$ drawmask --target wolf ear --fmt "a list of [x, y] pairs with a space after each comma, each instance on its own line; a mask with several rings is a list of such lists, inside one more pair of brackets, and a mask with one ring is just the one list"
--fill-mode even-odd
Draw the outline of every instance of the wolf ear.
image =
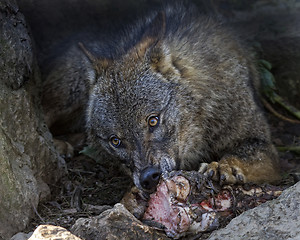
[[[95, 56], [88, 50], [86, 48], [82, 42], [79, 42], [78, 44], [81, 49], [87, 57], [91, 63], [95, 72], [94, 74], [90, 74], [91, 75], [90, 79], [91, 77], [90, 82], [92, 83], [94, 82], [97, 75], [98, 74], [102, 71], [106, 69], [111, 65], [112, 61], [109, 59], [104, 58], [102, 59]], [[93, 75], [95, 76], [93, 78], [92, 75]]]
[[143, 35], [141, 39], [134, 47], [130, 52], [130, 55], [134, 55], [132, 56], [140, 58], [145, 56], [146, 52], [158, 43], [162, 38], [165, 33], [166, 26], [165, 13], [163, 12], [159, 12], [155, 18], [152, 21]]

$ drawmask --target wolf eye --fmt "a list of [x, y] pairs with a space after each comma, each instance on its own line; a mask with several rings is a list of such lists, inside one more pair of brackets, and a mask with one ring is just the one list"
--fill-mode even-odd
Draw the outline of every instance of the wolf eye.
[[118, 137], [114, 136], [113, 135], [110, 139], [110, 142], [114, 148], [115, 146], [116, 148], [120, 146], [121, 142], [121, 141]]
[[148, 125], [151, 127], [157, 127], [159, 124], [159, 117], [157, 116], [152, 116], [150, 117], [149, 117], [148, 121]]

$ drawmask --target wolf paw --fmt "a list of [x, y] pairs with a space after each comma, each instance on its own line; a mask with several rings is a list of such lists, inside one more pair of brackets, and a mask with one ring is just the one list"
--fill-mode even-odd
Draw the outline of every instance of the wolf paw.
[[53, 143], [57, 151], [61, 157], [66, 158], [72, 158], [74, 155], [74, 149], [71, 144], [65, 141], [57, 139], [53, 139]]
[[199, 169], [199, 172], [202, 173], [209, 178], [215, 181], [221, 182], [220, 183], [220, 185], [227, 184], [233, 184], [237, 183], [239, 184], [244, 183], [246, 182], [246, 178], [241, 168], [236, 165], [232, 165], [226, 161], [222, 161], [222, 159], [220, 162], [202, 163]]
[[136, 186], [132, 187], [130, 191], [125, 194], [121, 200], [121, 203], [125, 206], [127, 210], [133, 214], [136, 218], [141, 219], [145, 211], [147, 206], [147, 202], [144, 197], [142, 192], [136, 187], [134, 187]]

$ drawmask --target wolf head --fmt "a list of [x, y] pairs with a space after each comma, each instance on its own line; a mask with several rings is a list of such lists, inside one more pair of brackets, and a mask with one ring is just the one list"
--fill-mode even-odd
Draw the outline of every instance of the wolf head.
[[95, 146], [99, 145], [123, 161], [132, 170], [134, 183], [140, 188], [150, 192], [156, 185], [162, 172], [167, 172], [182, 167], [180, 159], [189, 158], [189, 154], [194, 157], [193, 150], [195, 139], [192, 135], [199, 130], [193, 129], [193, 116], [188, 116], [189, 112], [199, 111], [193, 108], [192, 97], [188, 89], [180, 83], [181, 74], [175, 66], [167, 45], [164, 43], [165, 25], [164, 14], [159, 14], [152, 22], [139, 42], [123, 56], [115, 60], [105, 59], [95, 59], [85, 48], [84, 50], [94, 64], [96, 71], [95, 76], [92, 80], [89, 103], [87, 114], [87, 130], [90, 142]]

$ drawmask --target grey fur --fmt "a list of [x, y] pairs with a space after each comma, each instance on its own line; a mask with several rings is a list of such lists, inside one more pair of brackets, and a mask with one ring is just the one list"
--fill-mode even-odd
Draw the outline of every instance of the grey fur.
[[[242, 174], [245, 181], [264, 181], [277, 179], [275, 167], [277, 163], [277, 155], [271, 143], [269, 129], [263, 114], [257, 103], [254, 87], [258, 85], [258, 77], [253, 60], [240, 42], [220, 23], [199, 15], [194, 8], [186, 4], [177, 3], [164, 6], [161, 11], [156, 11], [116, 34], [118, 41], [112, 46], [109, 40], [82, 41], [87, 50], [98, 58], [98, 62], [89, 61], [85, 53], [75, 44], [59, 59], [63, 59], [64, 63], [59, 62], [58, 67], [53, 68], [45, 83], [45, 99], [53, 99], [54, 87], [61, 102], [74, 98], [71, 88], [77, 86], [78, 100], [71, 104], [72, 109], [65, 104], [57, 107], [70, 116], [75, 108], [86, 109], [86, 128], [90, 144], [103, 148], [124, 161], [132, 170], [135, 184], [140, 187], [139, 174], [145, 167], [153, 165], [160, 166], [163, 172], [175, 169], [197, 169], [203, 161], [208, 163], [230, 158], [237, 158], [241, 164]], [[259, 176], [250, 177], [252, 173], [247, 173], [248, 166], [254, 166], [264, 169]], [[151, 115], [159, 116], [159, 127], [150, 128], [147, 121]], [[111, 136], [116, 136], [122, 141], [120, 146], [116, 148], [110, 142]], [[48, 113], [52, 111], [48, 107], [50, 100], [46, 100], [45, 108]], [[60, 80], [60, 87], [56, 84]], [[90, 81], [90, 86], [85, 85]]]

